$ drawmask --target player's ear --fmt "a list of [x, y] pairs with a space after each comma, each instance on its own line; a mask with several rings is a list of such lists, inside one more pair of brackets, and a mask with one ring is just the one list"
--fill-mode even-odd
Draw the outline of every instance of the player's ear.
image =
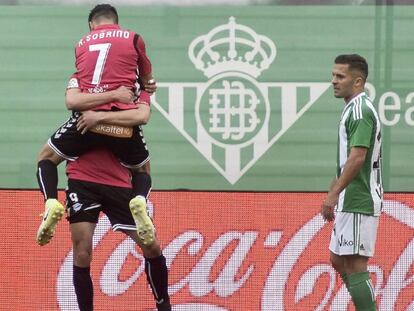
[[88, 22], [90, 31], [91, 31], [95, 28], [94, 27], [92, 20], [91, 22]]
[[357, 78], [356, 76], [355, 82], [355, 86], [358, 87], [364, 87], [365, 81], [363, 78], [364, 77], [359, 76]]

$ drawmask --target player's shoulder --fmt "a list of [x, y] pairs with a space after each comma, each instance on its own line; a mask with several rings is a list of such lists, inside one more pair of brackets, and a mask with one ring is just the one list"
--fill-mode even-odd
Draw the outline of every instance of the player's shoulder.
[[93, 33], [92, 32], [88, 32], [86, 33], [81, 35], [80, 39], [78, 40], [80, 41], [84, 40], [89, 36]]
[[372, 118], [378, 118], [378, 114], [375, 107], [373, 102], [368, 95], [365, 94], [362, 98], [362, 104], [361, 104], [363, 115]]
[[75, 49], [77, 49], [83, 46], [87, 40], [89, 36], [90, 37], [91, 36], [91, 32], [89, 32], [87, 33], [82, 35], [79, 40], [75, 43]]
[[119, 30], [121, 30], [125, 32], [128, 32], [133, 35], [138, 35], [139, 37], [139, 34], [134, 30], [127, 28], [122, 27], [120, 26]]
[[134, 44], [138, 44], [139, 47], [142, 43], [144, 43], [141, 35], [137, 32], [128, 28], [126, 28], [120, 27], [119, 31], [120, 30], [124, 32], [128, 32], [129, 34], [129, 38], [132, 38], [134, 43]]
[[374, 117], [376, 113], [374, 106], [371, 100], [365, 93], [361, 93], [352, 100], [350, 107], [351, 111], [352, 111], [351, 116], [353, 120], [359, 120], [361, 119]]

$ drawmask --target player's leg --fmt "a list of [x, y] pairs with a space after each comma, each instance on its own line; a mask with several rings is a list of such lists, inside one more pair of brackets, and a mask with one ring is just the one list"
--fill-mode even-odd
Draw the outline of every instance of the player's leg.
[[151, 219], [148, 214], [147, 205], [147, 201], [151, 188], [151, 177], [149, 173], [150, 163], [148, 160], [142, 167], [131, 169], [132, 180], [133, 190], [133, 199], [131, 199], [129, 204], [131, 213], [132, 213], [137, 229], [137, 233], [143, 243], [148, 245], [152, 244], [155, 238], [155, 229]]
[[367, 269], [368, 261], [368, 257], [357, 255], [352, 255], [350, 256], [345, 256], [345, 267], [348, 278], [349, 285], [348, 290], [351, 296], [357, 311], [375, 311], [376, 309], [374, 288], [371, 280], [370, 275]]
[[130, 167], [130, 169], [132, 177], [132, 181], [134, 196], [140, 195], [146, 198], [148, 198], [152, 185], [152, 181], [150, 173], [150, 162], [148, 159], [148, 161], [142, 164], [142, 166], [134, 167]]
[[376, 310], [375, 295], [374, 287], [368, 269], [368, 264], [369, 258], [373, 256], [375, 251], [375, 247], [379, 217], [360, 214], [355, 213], [353, 216], [354, 223], [353, 227], [357, 241], [355, 244], [355, 255], [345, 256], [345, 267], [349, 282], [349, 291], [351, 295], [357, 311], [363, 310], [372, 311]]
[[69, 160], [74, 160], [81, 154], [93, 145], [89, 143], [86, 143], [86, 139], [91, 140], [86, 135], [82, 135], [77, 131], [76, 126], [77, 119], [79, 116], [78, 112], [73, 114], [49, 139], [47, 144], [41, 149], [38, 159], [37, 179], [40, 189], [44, 196], [45, 202], [45, 207], [44, 216], [37, 232], [37, 241], [39, 245], [46, 245], [51, 239], [55, 231], [56, 227], [64, 212], [64, 207], [57, 199], [57, 194], [58, 176], [57, 167], [64, 159]]
[[171, 311], [170, 298], [168, 292], [168, 269], [166, 263], [166, 259], [162, 253], [158, 240], [155, 238], [151, 245], [147, 245], [143, 244], [141, 239], [138, 235], [136, 231], [123, 231], [134, 240], [140, 247], [145, 258], [145, 270], [148, 283], [150, 286], [157, 306], [157, 310], [162, 311]]
[[93, 311], [93, 284], [90, 272], [90, 266], [92, 258], [92, 243], [93, 235], [96, 224], [87, 222], [81, 222], [77, 223], [70, 224], [70, 229], [72, 238], [73, 250], [73, 283], [80, 311]]
[[340, 276], [342, 280], [348, 289], [348, 276], [345, 269], [345, 261], [343, 257], [336, 254], [331, 251], [330, 254], [330, 259], [332, 267], [335, 269]]
[[52, 150], [48, 144], [45, 144], [42, 148], [39, 154], [38, 159], [37, 179], [38, 181], [39, 187], [44, 196], [45, 200], [50, 199], [57, 199], [57, 192], [58, 176], [57, 167], [64, 159]]
[[130, 209], [135, 221], [138, 235], [141, 239], [143, 243], [149, 245], [153, 243], [155, 236], [155, 230], [150, 217], [148, 216], [147, 209], [147, 198], [152, 187], [152, 183], [150, 173], [150, 158], [141, 127], [134, 127], [132, 137], [129, 139], [113, 139], [111, 142], [111, 149], [120, 160], [122, 165], [130, 169], [132, 177], [133, 197], [130, 202]]
[[[73, 116], [59, 128], [49, 140], [48, 144], [44, 145], [40, 152], [38, 157], [37, 178], [40, 189], [44, 197], [45, 203], [45, 209], [42, 221], [38, 229], [36, 239], [38, 244], [42, 246], [46, 244], [50, 241], [54, 234], [56, 227], [64, 212], [64, 207], [58, 200], [58, 193], [57, 189], [58, 181], [58, 174], [57, 167], [64, 159], [61, 153], [57, 153], [58, 149], [56, 146], [53, 150], [51, 146], [55, 146], [51, 142], [58, 139], [62, 140], [60, 132], [65, 132], [64, 129], [73, 125], [75, 119]], [[59, 141], [54, 142], [59, 146]]]
[[93, 239], [94, 232], [101, 208], [99, 192], [101, 185], [82, 181], [68, 180], [68, 188], [66, 192], [67, 198], [67, 206], [68, 220], [70, 224], [70, 228], [73, 247], [73, 283], [80, 311], [93, 311], [93, 285], [90, 273], [90, 267], [92, 259]]
[[76, 129], [76, 124], [79, 113], [74, 113], [49, 139], [46, 145], [44, 145], [39, 154], [38, 159], [38, 164], [37, 177], [40, 189], [44, 195], [45, 201], [48, 199], [57, 199], [57, 187], [58, 181], [57, 166], [64, 160], [75, 160], [78, 154], [77, 150], [79, 143], [78, 143], [81, 136]]
[[103, 210], [108, 217], [112, 225], [113, 230], [120, 230], [132, 238], [142, 250], [145, 258], [145, 270], [148, 282], [151, 287], [158, 310], [163, 311], [171, 311], [170, 299], [168, 293], [168, 271], [165, 258], [162, 253], [159, 242], [155, 237], [151, 244], [144, 244], [142, 239], [138, 234], [136, 227], [135, 221], [132, 216], [129, 208], [129, 204], [132, 193], [131, 189], [126, 188], [106, 186]]
[[341, 276], [344, 281], [351, 296], [357, 311], [367, 311], [376, 310], [375, 299], [375, 295], [369, 273], [367, 269], [368, 258], [373, 256], [375, 246], [376, 234], [378, 223], [378, 217], [368, 216], [356, 213], [349, 213], [339, 212], [336, 216], [330, 244], [331, 258], [332, 265]]
[[330, 258], [331, 264], [340, 276], [347, 288], [348, 288], [348, 277], [346, 273], [344, 259], [341, 255], [341, 248], [342, 244], [339, 242], [342, 237], [338, 234], [341, 229], [343, 225], [341, 219], [340, 213], [337, 213], [334, 223], [334, 226], [331, 234], [331, 238], [329, 247], [330, 251]]
[[37, 177], [39, 187], [44, 196], [45, 202], [45, 209], [42, 215], [42, 221], [38, 229], [36, 239], [38, 244], [42, 246], [46, 244], [50, 241], [54, 234], [57, 224], [64, 214], [64, 207], [57, 199], [57, 186], [58, 180], [57, 165], [64, 160], [58, 155], [46, 144], [40, 152], [38, 160]]
[[44, 245], [48, 243], [54, 234], [58, 222], [64, 214], [64, 207], [57, 199], [57, 190], [58, 178], [57, 165], [63, 161], [63, 158], [57, 155], [46, 143], [41, 150], [38, 159], [37, 178], [40, 190], [43, 194], [45, 201], [45, 209], [42, 221], [38, 229], [36, 238], [39, 245]]
[[151, 189], [152, 183], [150, 173], [150, 157], [141, 127], [137, 126], [133, 128], [132, 137], [128, 138], [121, 138], [113, 137], [108, 139], [108, 143], [113, 153], [119, 158], [122, 165], [130, 169], [132, 176], [132, 184], [134, 197], [138, 195], [147, 198]]

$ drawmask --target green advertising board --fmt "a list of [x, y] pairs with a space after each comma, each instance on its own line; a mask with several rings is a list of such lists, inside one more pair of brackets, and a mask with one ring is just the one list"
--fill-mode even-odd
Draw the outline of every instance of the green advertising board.
[[[337, 125], [344, 102], [334, 98], [330, 84], [333, 61], [338, 54], [358, 53], [367, 58], [370, 68], [367, 89], [377, 108], [383, 125], [384, 148], [383, 152], [385, 191], [414, 191], [414, 126], [413, 29], [414, 7], [395, 6], [329, 7], [274, 6], [270, 7], [214, 7], [180, 8], [167, 7], [147, 8], [119, 8], [120, 22], [123, 27], [135, 30], [143, 36], [159, 87], [153, 100], [151, 120], [144, 130], [151, 154], [153, 185], [155, 189], [184, 189], [262, 191], [325, 191], [335, 173]], [[0, 52], [0, 98], [1, 120], [0, 188], [35, 188], [36, 154], [56, 128], [66, 120], [69, 114], [64, 105], [64, 92], [68, 78], [74, 70], [73, 46], [87, 31], [87, 17], [90, 7], [2, 7], [0, 14], [1, 47]], [[65, 186], [64, 165], [60, 169], [60, 188]]]

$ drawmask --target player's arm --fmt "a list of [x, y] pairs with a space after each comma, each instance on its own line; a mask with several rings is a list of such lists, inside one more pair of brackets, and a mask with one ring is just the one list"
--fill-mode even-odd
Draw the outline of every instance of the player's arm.
[[140, 85], [143, 89], [144, 90], [150, 94], [156, 93], [155, 92], [157, 88], [156, 82], [151, 72], [149, 74], [142, 76], [141, 75], [138, 79], [138, 81]]
[[333, 194], [338, 194], [344, 190], [350, 183], [355, 177], [362, 167], [365, 161], [366, 156], [368, 149], [365, 147], [352, 147], [349, 155], [342, 172], [338, 179], [334, 183], [331, 188], [330, 192], [335, 193]]
[[144, 125], [148, 122], [150, 115], [150, 106], [143, 104], [138, 104], [137, 108], [133, 109], [117, 111], [84, 111], [78, 120], [77, 125], [77, 129], [83, 134], [87, 132], [91, 128], [99, 124], [108, 124], [113, 125], [124, 126], [129, 127], [139, 125]]
[[103, 104], [109, 103], [115, 101], [128, 104], [128, 103], [132, 103], [134, 95], [131, 90], [123, 86], [111, 91], [100, 93], [84, 93], [78, 88], [69, 88], [66, 90], [65, 99], [66, 106], [68, 110], [82, 111], [91, 109]]
[[365, 147], [351, 147], [350, 153], [342, 171], [341, 175], [333, 180], [331, 184], [330, 189], [326, 198], [322, 205], [322, 210], [321, 212], [324, 219], [329, 221], [333, 220], [333, 212], [334, 208], [338, 201], [339, 195], [351, 182], [355, 177], [361, 169], [364, 164], [366, 156], [368, 149]]
[[83, 135], [87, 130], [98, 124], [107, 124], [123, 126], [128, 126], [145, 125], [148, 121], [150, 117], [151, 112], [150, 107], [150, 97], [148, 93], [141, 90], [139, 99], [135, 109], [124, 110], [120, 111], [84, 111], [78, 120], [77, 125], [77, 129], [82, 132]]
[[155, 80], [152, 73], [152, 66], [150, 61], [146, 53], [146, 49], [144, 41], [142, 37], [138, 35], [135, 45], [136, 50], [138, 54], [138, 70], [139, 74], [138, 81], [142, 88], [144, 90], [150, 94], [153, 94], [157, 88]]
[[115, 111], [86, 111], [81, 114], [84, 116], [80, 119], [88, 120], [88, 123], [103, 124], [107, 124], [123, 126], [130, 126], [143, 125], [147, 124], [150, 116], [150, 107], [144, 104], [138, 104], [136, 108], [127, 110]]
[[335, 185], [336, 181], [337, 181], [337, 177], [335, 176], [331, 182], [329, 189], [329, 191], [331, 191]]

